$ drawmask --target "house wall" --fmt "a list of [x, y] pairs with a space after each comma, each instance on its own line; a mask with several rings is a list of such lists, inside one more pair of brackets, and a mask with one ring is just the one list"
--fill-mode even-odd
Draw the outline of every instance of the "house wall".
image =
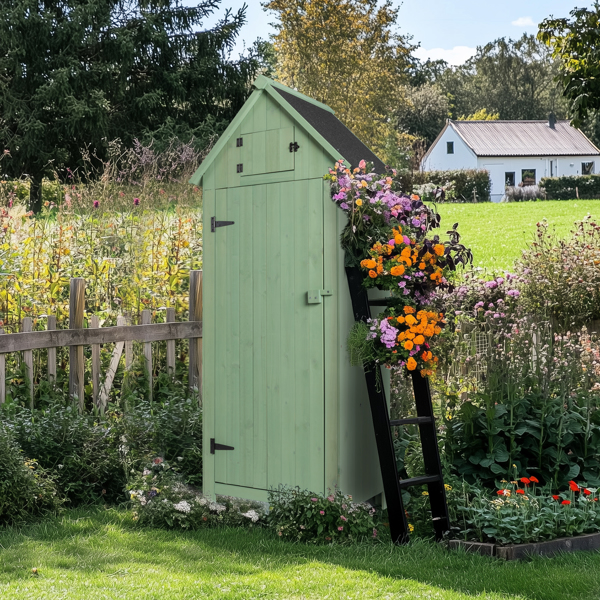
[[[448, 126], [444, 132], [422, 164], [423, 171], [442, 170], [469, 169], [477, 168], [477, 157], [452, 127]], [[447, 142], [454, 142], [454, 154], [447, 154]]]
[[[547, 157], [531, 156], [533, 157], [478, 157], [476, 167], [490, 171], [491, 187], [491, 198], [493, 202], [499, 202], [504, 194], [505, 180], [506, 173], [515, 172], [515, 184], [518, 185], [522, 180], [522, 169], [534, 169], [537, 184], [543, 177], [573, 175], [581, 175], [582, 162], [594, 162], [594, 172], [598, 173], [600, 169], [600, 156], [569, 156]], [[551, 171], [551, 160], [553, 163]]]

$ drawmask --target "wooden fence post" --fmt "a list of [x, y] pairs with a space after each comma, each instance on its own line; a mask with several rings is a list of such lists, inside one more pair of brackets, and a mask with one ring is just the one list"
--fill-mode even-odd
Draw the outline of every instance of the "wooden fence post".
[[[94, 406], [99, 407], [102, 412], [103, 410], [104, 406], [99, 406], [99, 393], [100, 361], [100, 345], [95, 343], [92, 347], [92, 374], [93, 396], [93, 402]], [[100, 325], [98, 316], [93, 315], [90, 320], [90, 328], [94, 329], [99, 328]]]
[[[169, 340], [166, 343], [167, 375], [175, 375], [175, 340]], [[175, 308], [166, 308], [166, 322], [169, 323], [175, 322]]]
[[[197, 388], [200, 403], [202, 399], [202, 338], [193, 338], [189, 340], [189, 387], [192, 389]], [[202, 321], [202, 270], [190, 270], [190, 277], [189, 316], [189, 321]]]
[[[150, 342], [145, 342], [143, 348], [144, 346], [145, 367], [147, 371], [148, 375], [149, 395], [149, 401], [152, 402], [153, 389], [152, 368], [152, 346]], [[151, 310], [143, 310], [141, 317], [141, 325], [149, 325], [151, 322]]]
[[[85, 408], [84, 388], [84, 359], [83, 346], [70, 346], [69, 375], [69, 396], [72, 400], [76, 395], [78, 399], [80, 412]], [[85, 280], [82, 278], [72, 278], [70, 282], [69, 324], [69, 329], [83, 329], [83, 324], [85, 297]]]
[[[6, 391], [5, 382], [5, 354], [0, 354], [0, 405], [4, 404], [6, 396], [5, 397]], [[0, 335], [4, 333], [4, 329], [0, 327]]]
[[[56, 348], [48, 348], [47, 352], [48, 364], [48, 381], [53, 384], [56, 383]], [[47, 318], [47, 331], [56, 330], [56, 316], [50, 314]]]
[[[25, 370], [29, 388], [30, 398], [30, 407], [33, 411], [34, 405], [34, 397], [33, 374], [33, 353], [31, 350], [23, 351], [23, 358], [25, 365]], [[32, 319], [29, 317], [24, 317], [22, 327], [23, 333], [32, 333]]]

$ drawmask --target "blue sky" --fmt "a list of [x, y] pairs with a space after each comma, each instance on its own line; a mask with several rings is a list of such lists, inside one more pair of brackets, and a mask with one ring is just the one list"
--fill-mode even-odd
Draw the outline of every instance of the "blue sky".
[[[564, 17], [575, 7], [591, 7], [592, 1], [585, 0], [442, 0], [393, 0], [394, 5], [400, 6], [398, 22], [400, 33], [413, 35], [413, 43], [420, 43], [421, 47], [416, 53], [419, 58], [442, 58], [453, 64], [461, 64], [474, 53], [476, 47], [500, 37], [519, 38], [524, 32], [533, 33], [537, 31], [536, 25], [547, 16]], [[222, 8], [216, 16], [206, 21], [208, 26], [217, 21], [227, 7], [237, 9], [247, 3], [247, 23], [242, 32], [242, 39], [235, 51], [241, 51], [245, 42], [248, 47], [258, 36], [267, 39], [275, 30], [268, 24], [275, 20], [273, 14], [265, 13], [259, 0], [222, 0]], [[185, 0], [185, 4], [194, 4], [193, 0]]]

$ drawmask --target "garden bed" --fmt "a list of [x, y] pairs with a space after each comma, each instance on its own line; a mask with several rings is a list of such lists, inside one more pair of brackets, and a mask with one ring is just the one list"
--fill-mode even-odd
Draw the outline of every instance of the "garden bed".
[[521, 560], [534, 555], [543, 556], [553, 556], [559, 553], [570, 552], [600, 550], [600, 533], [593, 533], [574, 537], [564, 537], [542, 542], [521, 544], [501, 545], [461, 540], [450, 540], [449, 545], [450, 549], [462, 548], [466, 551], [486, 556], [494, 556], [507, 560]]

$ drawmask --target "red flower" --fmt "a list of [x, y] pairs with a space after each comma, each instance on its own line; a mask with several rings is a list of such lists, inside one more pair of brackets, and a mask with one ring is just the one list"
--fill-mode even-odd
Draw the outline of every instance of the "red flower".
[[557, 501], [561, 498], [560, 497], [559, 495], [553, 495], [552, 498]]
[[560, 503], [563, 505], [570, 505], [571, 503], [571, 501], [569, 500], [564, 500]]
[[569, 481], [569, 486], [571, 491], [575, 492], [580, 491], [580, 487], [573, 481]]
[[529, 479], [531, 483], [539, 483], [539, 481], [535, 476], [531, 476]]
[[519, 480], [526, 486], [528, 486], [530, 483], [530, 479], [525, 477], [523, 477]]
[[522, 489], [517, 489], [516, 492], [518, 494], [524, 495], [525, 493], [526, 492]]
[[583, 491], [584, 495], [588, 496], [591, 495], [591, 491], [586, 488], [584, 488]]

